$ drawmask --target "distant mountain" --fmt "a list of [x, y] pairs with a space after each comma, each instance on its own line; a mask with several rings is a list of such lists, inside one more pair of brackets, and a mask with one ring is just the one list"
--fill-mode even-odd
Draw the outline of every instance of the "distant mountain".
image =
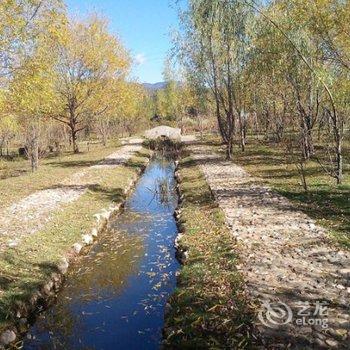
[[166, 82], [159, 82], [155, 83], [144, 83], [142, 84], [147, 90], [151, 92], [155, 92], [157, 91], [165, 88], [167, 84]]

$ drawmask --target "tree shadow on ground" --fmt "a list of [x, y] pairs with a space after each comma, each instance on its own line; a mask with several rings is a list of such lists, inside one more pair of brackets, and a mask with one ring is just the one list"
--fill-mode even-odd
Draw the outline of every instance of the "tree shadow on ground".
[[[279, 207], [280, 210], [286, 210], [301, 211], [309, 216], [313, 219], [326, 221], [324, 223], [334, 229], [336, 235], [341, 234], [337, 239], [345, 247], [350, 247], [350, 213], [349, 200], [350, 188], [345, 185], [336, 187], [324, 182], [322, 172], [318, 166], [311, 166], [306, 168], [305, 172], [309, 186], [309, 192], [304, 192], [301, 186], [297, 187], [300, 180], [300, 176], [296, 168], [287, 162], [284, 153], [281, 149], [269, 149], [266, 145], [258, 144], [256, 149], [249, 149], [243, 153], [236, 154], [236, 159], [233, 159], [234, 164], [237, 160], [240, 165], [250, 166], [259, 170], [258, 177], [256, 182], [274, 181], [268, 185], [275, 187], [275, 192], [292, 201], [289, 208]], [[208, 157], [208, 159], [202, 159], [201, 164], [213, 163], [216, 166], [218, 162], [223, 163], [221, 158], [212, 160]], [[224, 191], [219, 195], [229, 197], [230, 192]], [[291, 166], [288, 169], [281, 167], [282, 164]], [[250, 182], [248, 185], [254, 187], [254, 183]], [[278, 166], [281, 168], [274, 168], [271, 166]]]
[[89, 186], [89, 190], [93, 192], [101, 199], [105, 201], [114, 202], [119, 202], [123, 201], [126, 197], [126, 195], [123, 190], [119, 187], [109, 188], [111, 187], [105, 187], [98, 184], [94, 184]]
[[[0, 287], [4, 292], [4, 294], [0, 300], [0, 324], [4, 325], [8, 323], [12, 326], [15, 325], [19, 326], [22, 331], [26, 325], [21, 324], [17, 314], [27, 318], [30, 324], [34, 324], [37, 315], [44, 310], [53, 305], [56, 301], [56, 290], [38, 293], [51, 280], [54, 273], [59, 273], [57, 266], [51, 262], [31, 263], [23, 259], [20, 262], [16, 261], [16, 268], [26, 268], [28, 272], [25, 277], [17, 278], [13, 279], [12, 283], [5, 285], [0, 282]], [[36, 294], [38, 297], [35, 303], [30, 303], [31, 298]], [[29, 271], [35, 272], [31, 274]], [[40, 276], [37, 277], [39, 272]]]
[[184, 155], [184, 159], [182, 162], [182, 166], [185, 168], [190, 168], [196, 165], [199, 165], [197, 166], [208, 164], [209, 162], [215, 164], [219, 164], [225, 160], [225, 158], [219, 155], [208, 158], [198, 159], [189, 158], [185, 158], [185, 157], [190, 154], [188, 153]]
[[59, 168], [80, 168], [93, 166], [99, 164], [99, 161], [83, 160], [73, 160], [69, 161], [60, 161], [50, 162], [48, 165]]
[[[280, 348], [277, 344], [284, 344], [284, 348], [293, 349], [325, 349], [329, 347], [324, 342], [324, 346], [317, 345], [317, 339], [332, 339], [338, 342], [337, 349], [348, 349], [348, 340], [341, 333], [337, 333], [338, 328], [350, 330], [350, 320], [344, 321], [340, 327], [337, 321], [337, 317], [343, 316], [348, 314], [348, 306], [346, 302], [336, 300], [331, 296], [320, 295], [319, 290], [311, 288], [301, 293], [299, 289], [290, 289], [282, 287], [275, 289], [271, 293], [271, 285], [262, 283], [256, 284], [246, 280], [247, 289], [254, 292], [251, 298], [258, 299], [262, 302], [268, 302], [273, 306], [280, 302], [284, 303], [291, 309], [293, 317], [289, 324], [264, 325], [259, 319], [258, 324], [258, 332], [265, 349], [271, 349]], [[308, 309], [303, 311], [311, 313], [304, 318], [304, 325], [299, 325], [296, 320], [303, 319], [300, 312], [304, 309], [299, 305], [305, 305]], [[316, 313], [318, 302], [327, 307], [324, 315]], [[262, 308], [263, 312], [262, 317], [266, 316], [266, 309]], [[308, 277], [316, 280], [316, 276], [310, 274]], [[328, 314], [328, 309], [332, 309], [332, 313]], [[325, 279], [333, 277], [331, 276], [324, 276]], [[313, 324], [318, 321], [318, 325]], [[310, 326], [308, 323], [310, 319]]]
[[[337, 222], [336, 230], [345, 235], [350, 239], [350, 217], [348, 213], [348, 197], [343, 193], [328, 190], [313, 192], [295, 192], [283, 190], [275, 191], [266, 186], [260, 185], [255, 181], [246, 181], [241, 184], [237, 184], [236, 188], [232, 189], [224, 189], [215, 191], [215, 196], [228, 200], [231, 198], [238, 202], [242, 208], [247, 207], [254, 209], [251, 204], [254, 203], [254, 206], [260, 206], [266, 208], [270, 207], [279, 211], [295, 213], [302, 212], [311, 218], [316, 220], [333, 221]], [[250, 199], [249, 204], [245, 205], [244, 201], [240, 201], [240, 198]], [[279, 196], [281, 196], [281, 200], [278, 200]], [[346, 243], [348, 247], [350, 243]], [[283, 199], [288, 199], [289, 201]]]
[[[286, 287], [282, 279], [277, 288], [273, 288], [269, 283], [263, 284], [260, 279], [257, 285], [248, 280], [246, 281], [248, 289], [255, 292], [251, 298], [257, 300], [260, 291], [260, 301], [270, 297], [273, 300], [280, 300], [288, 304], [295, 313], [297, 310], [293, 304], [297, 302], [306, 302], [313, 303], [323, 297], [324, 301], [337, 312], [344, 315], [348, 315], [348, 306], [346, 301], [337, 299], [320, 291], [323, 288], [326, 293], [327, 287], [321, 287], [318, 289], [311, 286], [305, 293], [300, 293], [298, 288], [294, 289]], [[234, 188], [216, 191], [214, 195], [229, 199], [234, 197], [237, 201], [237, 205], [253, 209], [253, 205], [260, 205], [265, 208], [271, 207], [283, 211], [298, 212], [303, 211], [312, 217], [316, 215], [314, 208], [306, 208], [303, 210], [300, 206], [296, 206], [295, 202], [291, 202], [276, 200], [277, 196], [275, 191], [269, 190], [267, 186], [260, 186], [252, 177], [252, 180], [243, 180], [243, 183], [238, 183]], [[271, 341], [262, 344], [262, 348], [281, 348], [302, 349], [319, 348], [312, 340], [311, 332], [313, 332], [311, 327], [307, 327], [303, 330], [294, 328], [289, 325], [284, 326], [279, 326], [275, 328], [264, 327], [260, 330], [266, 339]], [[348, 197], [342, 193], [337, 192], [337, 190], [324, 190], [311, 195], [291, 192], [284, 195], [290, 199], [304, 201], [308, 204], [313, 203], [317, 206], [323, 206], [319, 213], [323, 217], [327, 217], [327, 214], [331, 219], [335, 215], [339, 216], [339, 208], [345, 210], [348, 205]], [[318, 280], [327, 280], [330, 284], [344, 283], [344, 281], [339, 281], [330, 274], [328, 276], [320, 275], [317, 270], [313, 270], [311, 267], [296, 277], [301, 279], [297, 284], [302, 285], [302, 277], [317, 283]], [[325, 243], [329, 241], [325, 238], [322, 242], [318, 236], [313, 239], [306, 239], [299, 243], [306, 250], [319, 247], [321, 243]], [[325, 252], [317, 251], [316, 255], [311, 258], [315, 260], [319, 259], [323, 261], [329, 259], [329, 253], [336, 253], [340, 250], [334, 246], [330, 251]], [[325, 199], [333, 203], [337, 202], [337, 207], [334, 211], [323, 209], [324, 205]], [[186, 300], [185, 302], [189, 305], [198, 303], [200, 307], [195, 317], [200, 317], [203, 307], [200, 301]], [[335, 260], [328, 263], [336, 269], [345, 268], [341, 262]], [[343, 344], [339, 345], [339, 349], [345, 349], [348, 343], [340, 336], [335, 339]], [[199, 163], [191, 159], [184, 165], [188, 168]], [[260, 265], [266, 271], [270, 270], [269, 265], [260, 260]], [[239, 200], [244, 197], [250, 198], [246, 205]], [[326, 333], [327, 338], [331, 338], [335, 335], [330, 331]], [[200, 160], [206, 164], [212, 159]], [[350, 325], [347, 320], [346, 328], [350, 330]], [[330, 324], [331, 329], [337, 326]], [[293, 198], [293, 196], [301, 196], [301, 198]], [[217, 164], [216, 158], [212, 164]], [[318, 198], [312, 198], [314, 194]], [[346, 226], [350, 221], [346, 221]], [[196, 322], [195, 318], [191, 321]], [[219, 162], [222, 163], [222, 157]]]
[[92, 192], [98, 196], [97, 200], [100, 200], [112, 202], [116, 202], [124, 200], [126, 196], [122, 188], [118, 187], [106, 187], [96, 183], [92, 184], [82, 185], [70, 185], [60, 184], [53, 186], [48, 187], [44, 189], [70, 189], [81, 190], [86, 189]]

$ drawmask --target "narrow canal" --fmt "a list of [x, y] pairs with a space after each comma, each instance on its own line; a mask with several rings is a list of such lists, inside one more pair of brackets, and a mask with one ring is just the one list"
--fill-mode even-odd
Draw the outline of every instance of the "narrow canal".
[[95, 245], [87, 255], [81, 259], [73, 271], [67, 276], [67, 281], [54, 306], [40, 315], [24, 342], [24, 349], [159, 349], [161, 345], [165, 305], [176, 284], [176, 271], [180, 267], [175, 258], [174, 241], [178, 231], [173, 215], [178, 200], [175, 189], [174, 172], [174, 162], [161, 157], [152, 160], [137, 185], [133, 193], [127, 201], [124, 210], [110, 225], [108, 230], [99, 239], [99, 243]]

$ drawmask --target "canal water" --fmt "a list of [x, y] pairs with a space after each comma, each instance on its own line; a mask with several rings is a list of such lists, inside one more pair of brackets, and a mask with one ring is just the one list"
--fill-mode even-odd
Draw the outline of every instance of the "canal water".
[[147, 349], [159, 349], [161, 345], [165, 305], [176, 284], [176, 275], [179, 265], [175, 257], [174, 241], [177, 234], [177, 228], [173, 215], [178, 200], [175, 189], [173, 161], [161, 157], [153, 159], [140, 179], [134, 191], [126, 203], [124, 211], [109, 225], [109, 229], [99, 239], [99, 243], [95, 244], [89, 253], [81, 259], [68, 275], [66, 284], [58, 296], [57, 303], [48, 310], [40, 315], [26, 337], [23, 345], [23, 349]]

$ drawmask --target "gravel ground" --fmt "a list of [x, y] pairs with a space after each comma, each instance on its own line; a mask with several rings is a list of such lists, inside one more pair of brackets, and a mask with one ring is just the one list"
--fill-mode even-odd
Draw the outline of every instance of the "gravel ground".
[[94, 169], [101, 169], [114, 168], [127, 162], [136, 152], [141, 150], [142, 146], [138, 139], [124, 146], [114, 153], [104, 159], [100, 164], [92, 166], [75, 174], [59, 183], [56, 188], [42, 190], [34, 193], [5, 209], [0, 211], [0, 252], [9, 247], [13, 247], [19, 244], [22, 237], [40, 230], [49, 222], [54, 212], [61, 209], [64, 204], [70, 203], [78, 199], [87, 189], [89, 172]]
[[182, 135], [181, 138], [181, 142], [189, 144], [190, 143], [196, 141], [196, 136], [192, 135]]
[[198, 161], [216, 199], [223, 210], [233, 234], [240, 243], [241, 262], [238, 267], [245, 279], [247, 291], [258, 304], [259, 309], [257, 327], [264, 349], [284, 349], [288, 348], [303, 349], [350, 349], [350, 333], [349, 299], [350, 295], [350, 253], [335, 246], [330, 242], [326, 230], [316, 225], [314, 221], [297, 209], [285, 198], [275, 193], [257, 179], [252, 177], [237, 165], [223, 160], [210, 147], [193, 145], [189, 147], [193, 157]]

